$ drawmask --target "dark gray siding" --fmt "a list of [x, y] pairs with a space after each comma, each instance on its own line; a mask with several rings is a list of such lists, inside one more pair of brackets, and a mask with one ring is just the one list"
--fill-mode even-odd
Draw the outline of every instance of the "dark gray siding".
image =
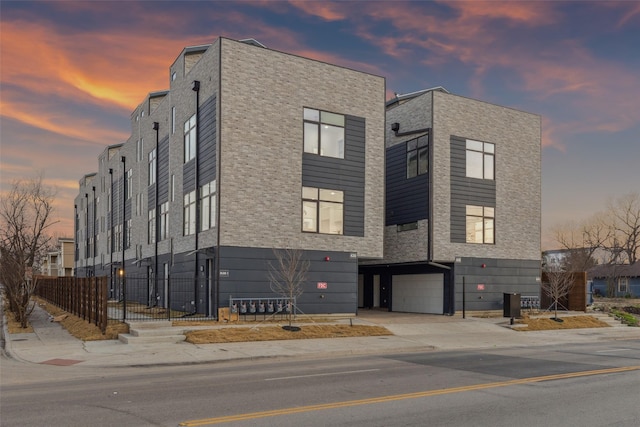
[[[305, 251], [303, 257], [311, 262], [303, 286], [304, 292], [297, 300], [299, 310], [306, 314], [329, 313], [355, 313], [357, 306], [357, 258], [352, 258], [349, 253], [335, 252]], [[268, 277], [269, 264], [275, 264], [276, 258], [273, 249], [237, 247], [222, 247], [220, 253], [220, 270], [229, 274], [220, 278], [220, 307], [228, 306], [230, 296], [237, 298], [273, 298], [279, 296], [271, 290]], [[327, 282], [327, 289], [317, 290], [317, 282]], [[330, 257], [330, 261], [325, 261], [326, 256]]]
[[496, 207], [496, 191], [495, 180], [485, 180], [466, 177], [466, 140], [463, 138], [452, 136], [450, 153], [451, 159], [451, 176], [450, 180], [451, 198], [451, 241], [457, 243], [466, 243], [466, 205], [472, 205], [492, 207]]
[[195, 166], [196, 164], [194, 158], [187, 163], [183, 165], [183, 194], [186, 194], [194, 190], [195, 190], [195, 173], [196, 171]]
[[199, 149], [198, 153], [199, 173], [199, 187], [216, 179], [216, 96], [214, 95], [205, 101], [200, 108], [199, 117]]
[[386, 149], [386, 220], [385, 225], [405, 224], [428, 218], [429, 182], [428, 174], [421, 175], [408, 179], [407, 178], [406, 144], [402, 143]]
[[364, 236], [364, 196], [365, 180], [364, 176], [365, 166], [365, 118], [346, 116], [345, 125], [345, 159], [339, 159], [304, 153], [302, 168], [302, 186], [339, 190], [344, 192], [344, 235], [357, 236]]
[[[465, 290], [466, 310], [501, 310], [503, 302], [503, 293], [516, 293], [526, 296], [540, 296], [541, 260], [535, 260], [469, 258], [463, 258], [458, 262], [454, 264], [455, 278], [455, 291], [456, 311], [462, 311], [462, 290], [463, 278], [465, 283]], [[484, 285], [484, 290], [478, 290], [478, 284]]]

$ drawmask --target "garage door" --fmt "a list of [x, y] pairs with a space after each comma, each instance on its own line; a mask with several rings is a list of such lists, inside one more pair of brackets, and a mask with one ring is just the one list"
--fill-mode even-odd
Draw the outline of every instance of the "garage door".
[[394, 275], [392, 279], [392, 311], [420, 313], [443, 314], [444, 294], [444, 274], [423, 274], [421, 275]]

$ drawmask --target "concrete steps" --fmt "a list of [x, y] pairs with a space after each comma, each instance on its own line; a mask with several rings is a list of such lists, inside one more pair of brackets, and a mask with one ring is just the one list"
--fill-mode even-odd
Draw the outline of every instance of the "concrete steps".
[[139, 344], [162, 343], [176, 343], [184, 341], [187, 337], [183, 334], [187, 328], [173, 327], [170, 322], [165, 321], [161, 322], [133, 322], [129, 324], [129, 334], [119, 334], [118, 340], [126, 344]]

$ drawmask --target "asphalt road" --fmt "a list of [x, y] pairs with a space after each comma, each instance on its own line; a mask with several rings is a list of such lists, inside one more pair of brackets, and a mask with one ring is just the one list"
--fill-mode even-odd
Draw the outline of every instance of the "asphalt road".
[[252, 362], [246, 361], [169, 367], [88, 369], [77, 365], [67, 367], [25, 364], [2, 358], [0, 400], [2, 426], [166, 426], [188, 425], [281, 426], [486, 426], [639, 426], [640, 419], [640, 341], [609, 341], [599, 344], [472, 351], [414, 353], [327, 359], [287, 359]]

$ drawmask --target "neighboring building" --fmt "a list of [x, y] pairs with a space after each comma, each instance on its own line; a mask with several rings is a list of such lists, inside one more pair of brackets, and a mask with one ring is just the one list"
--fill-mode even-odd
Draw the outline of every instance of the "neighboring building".
[[111, 276], [111, 297], [120, 297], [124, 285], [118, 277], [123, 265], [128, 299], [215, 316], [219, 307], [229, 306], [229, 297], [262, 298], [273, 297], [268, 280], [269, 265], [275, 261], [274, 249], [291, 248], [303, 250], [310, 264], [303, 295], [298, 299], [298, 308], [305, 313], [356, 313], [358, 261], [383, 258], [385, 78], [264, 48], [255, 40], [241, 41], [220, 38], [212, 44], [185, 48], [169, 69], [169, 90], [150, 93], [131, 115], [132, 134], [126, 142], [106, 148], [99, 158], [98, 172], [83, 176], [75, 203], [76, 245], [76, 272], [78, 276], [104, 275]]
[[70, 238], [58, 238], [58, 249], [57, 264], [58, 276], [74, 276], [74, 239]]
[[42, 263], [41, 269], [41, 273], [46, 276], [58, 276], [58, 259], [57, 261], [58, 255], [58, 251], [49, 251], [44, 259]]
[[640, 261], [630, 265], [628, 264], [614, 265], [616, 264], [598, 265], [588, 270], [587, 275], [588, 280], [593, 284], [591, 290], [594, 295], [613, 297], [640, 297]]
[[58, 240], [56, 249], [48, 252], [41, 269], [41, 274], [49, 276], [73, 276], [74, 262], [74, 240], [70, 238], [59, 238]]
[[362, 262], [360, 270], [359, 292], [360, 306], [381, 307], [396, 311], [449, 314], [462, 310], [464, 301], [466, 310], [502, 309], [505, 293], [517, 293], [528, 296], [539, 296], [541, 271], [540, 230], [541, 202], [541, 118], [536, 115], [451, 94], [441, 87], [396, 97], [387, 103], [386, 170], [386, 217], [383, 261]]

